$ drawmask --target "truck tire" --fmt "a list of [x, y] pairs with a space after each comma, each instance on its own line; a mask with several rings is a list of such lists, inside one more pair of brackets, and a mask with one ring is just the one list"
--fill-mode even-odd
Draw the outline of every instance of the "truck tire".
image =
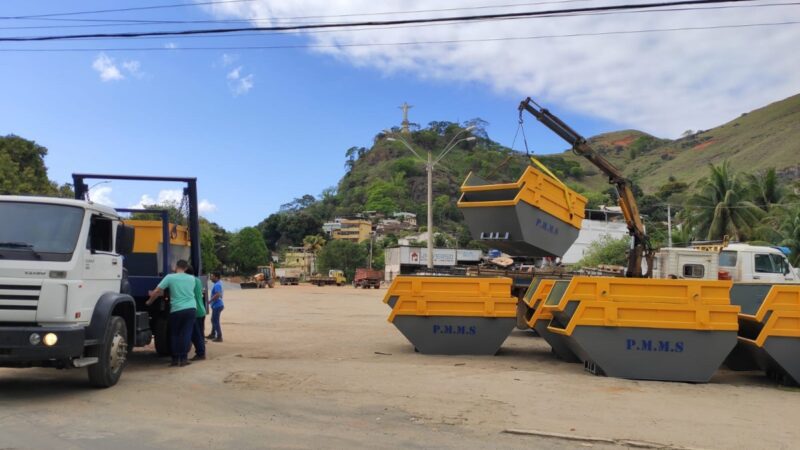
[[156, 317], [153, 321], [153, 329], [155, 348], [156, 351], [159, 356], [171, 356], [170, 342], [169, 338], [168, 321], [166, 317]]
[[102, 342], [98, 345], [90, 347], [86, 354], [90, 357], [98, 357], [98, 363], [88, 366], [88, 375], [90, 384], [94, 387], [101, 388], [106, 388], [116, 385], [127, 363], [128, 344], [126, 323], [122, 317], [112, 315], [107, 324], [105, 333]]

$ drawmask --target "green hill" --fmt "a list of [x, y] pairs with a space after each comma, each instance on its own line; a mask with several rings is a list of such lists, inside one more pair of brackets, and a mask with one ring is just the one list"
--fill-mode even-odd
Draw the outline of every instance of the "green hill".
[[[796, 95], [745, 114], [725, 124], [709, 130], [696, 132], [676, 140], [661, 140], [637, 131], [628, 130], [603, 134], [590, 139], [595, 148], [650, 194], [666, 183], [670, 177], [691, 184], [705, 176], [710, 163], [717, 164], [727, 159], [735, 171], [754, 172], [774, 167], [787, 179], [797, 179], [800, 169], [800, 95]], [[606, 181], [600, 174], [593, 174], [578, 182], [589, 189], [598, 190]], [[581, 157], [565, 151], [564, 159], [578, 162], [588, 173], [594, 169]]]
[[[745, 114], [730, 122], [709, 130], [687, 133], [678, 140], [661, 139], [636, 130], [614, 131], [589, 138], [590, 144], [643, 189], [639, 208], [654, 221], [659, 221], [664, 214], [659, 205], [665, 201], [680, 202], [693, 190], [693, 184], [707, 174], [709, 165], [728, 160], [735, 171], [752, 173], [774, 167], [785, 180], [800, 179], [800, 94]], [[335, 217], [375, 211], [387, 214], [398, 211], [417, 213], [419, 225], [425, 226], [426, 184], [425, 165], [400, 142], [388, 140], [386, 134], [378, 133], [371, 148], [353, 147], [344, 153], [347, 172], [336, 186], [325, 191], [318, 197], [307, 195], [284, 205], [279, 212], [265, 219], [259, 226], [271, 248], [300, 244], [303, 236], [319, 232], [322, 223]], [[437, 155], [456, 135], [465, 136], [464, 128], [475, 124], [476, 141], [459, 143], [436, 167], [434, 174], [434, 221], [438, 227], [466, 242], [470, 239], [456, 205], [460, 185], [470, 171], [486, 179], [497, 182], [516, 180], [528, 163], [527, 157], [489, 139], [484, 128], [486, 123], [478, 118], [465, 123], [431, 122], [427, 128], [414, 130], [406, 135], [394, 133], [423, 155], [429, 148]], [[589, 197], [590, 207], [614, 201], [605, 193], [609, 188], [608, 179], [586, 160], [566, 150], [563, 154], [535, 155], [560, 178]]]

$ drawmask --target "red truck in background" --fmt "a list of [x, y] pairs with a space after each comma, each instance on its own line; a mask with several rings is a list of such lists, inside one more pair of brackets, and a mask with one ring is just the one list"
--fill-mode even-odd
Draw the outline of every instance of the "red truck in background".
[[362, 288], [367, 289], [371, 287], [378, 289], [383, 278], [383, 272], [380, 270], [376, 270], [364, 268], [357, 268], [354, 279], [354, 286], [357, 288], [361, 287]]

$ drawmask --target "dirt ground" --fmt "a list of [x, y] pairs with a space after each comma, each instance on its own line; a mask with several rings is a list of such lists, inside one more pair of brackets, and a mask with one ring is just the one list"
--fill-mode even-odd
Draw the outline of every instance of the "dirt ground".
[[420, 355], [386, 319], [390, 310], [381, 301], [385, 289], [365, 291], [347, 287], [280, 286], [264, 290], [228, 290], [223, 318], [224, 343], [209, 343], [209, 360], [183, 368], [167, 368], [167, 361], [156, 357], [152, 348], [137, 349], [118, 386], [107, 390], [89, 389], [82, 370], [0, 369], [0, 449], [289, 448], [623, 448], [618, 444], [588, 443], [503, 433], [508, 429], [528, 429], [602, 438], [650, 441], [678, 447], [718, 449], [797, 448], [800, 442], [800, 390], [779, 388], [756, 373], [718, 372], [711, 383], [702, 385], [633, 381], [596, 377], [583, 372], [581, 365], [562, 363], [550, 356], [546, 342], [515, 331], [495, 357], [439, 357]]

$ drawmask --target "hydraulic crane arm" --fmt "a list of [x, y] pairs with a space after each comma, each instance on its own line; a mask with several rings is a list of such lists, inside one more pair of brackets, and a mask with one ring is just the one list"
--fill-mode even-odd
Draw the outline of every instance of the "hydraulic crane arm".
[[[619, 203], [629, 231], [634, 240], [634, 246], [628, 257], [627, 277], [649, 277], [651, 273], [654, 253], [645, 230], [634, 195], [631, 182], [625, 178], [621, 172], [587, 143], [586, 139], [557, 117], [537, 104], [529, 97], [519, 105], [520, 114], [525, 110], [571, 145], [574, 152], [590, 161], [608, 177], [609, 183], [615, 186], [619, 196]], [[647, 263], [647, 271], [643, 275], [641, 266], [644, 258]]]

